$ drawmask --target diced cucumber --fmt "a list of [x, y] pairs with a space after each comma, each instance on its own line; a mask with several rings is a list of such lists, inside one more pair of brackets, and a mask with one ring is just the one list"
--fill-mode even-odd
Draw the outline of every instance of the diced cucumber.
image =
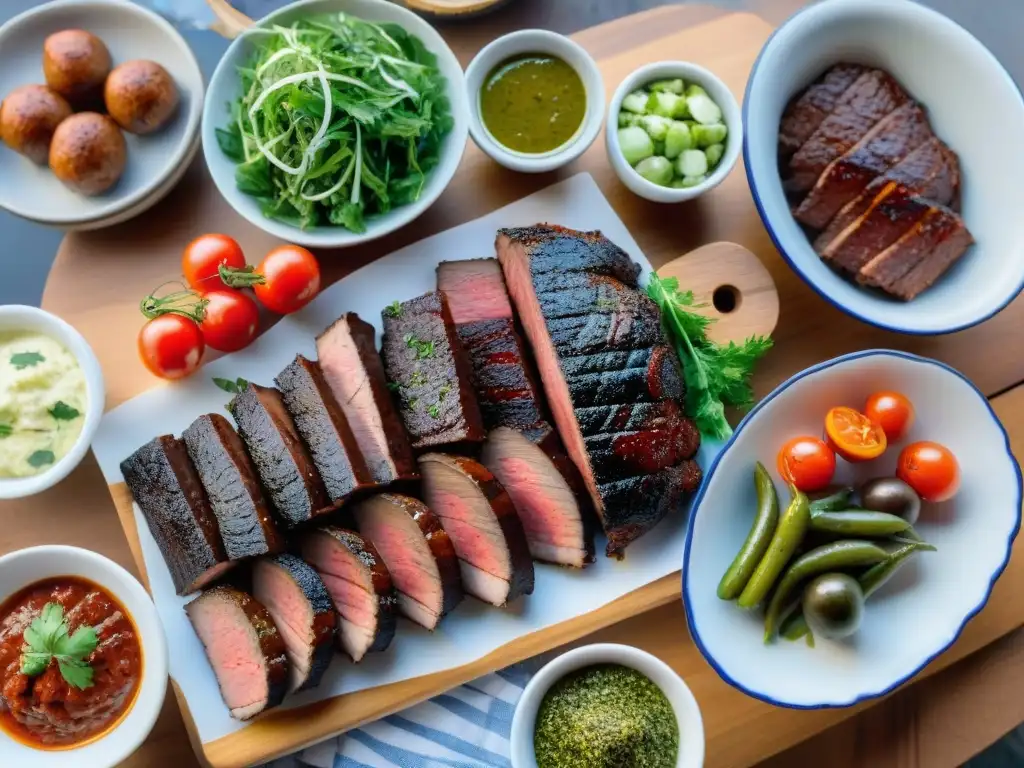
[[619, 145], [625, 159], [633, 167], [642, 160], [652, 156], [654, 152], [654, 142], [643, 128], [638, 126], [631, 126], [619, 129], [618, 134]]
[[664, 141], [669, 127], [671, 123], [671, 119], [658, 115], [645, 115], [640, 118], [640, 124], [647, 132], [652, 140], [657, 141]]
[[718, 123], [707, 125], [698, 124], [693, 127], [691, 131], [693, 138], [694, 146], [704, 149], [714, 144], [720, 144], [724, 142], [727, 135], [727, 129], [724, 124]]
[[636, 170], [641, 176], [655, 184], [663, 186], [669, 185], [673, 177], [673, 171], [672, 164], [667, 158], [656, 155], [643, 160], [636, 165]]
[[665, 156], [666, 152], [666, 141], [654, 141], [654, 154], [658, 156]]
[[720, 108], [705, 94], [696, 94], [687, 98], [687, 105], [690, 112], [694, 119], [700, 123], [706, 125], [718, 123], [722, 123], [722, 113]]
[[673, 121], [667, 132], [665, 142], [665, 156], [671, 160], [676, 158], [685, 150], [690, 149], [694, 146], [693, 141], [689, 127], [683, 122], [677, 121]]
[[695, 177], [702, 176], [708, 172], [708, 159], [702, 150], [690, 149], [682, 152], [677, 158], [675, 162], [675, 167], [677, 175], [683, 177]]
[[623, 98], [622, 105], [622, 109], [638, 114], [644, 114], [646, 111], [648, 95], [644, 90], [640, 89], [629, 94]]
[[688, 99], [693, 96], [700, 95], [707, 96], [707, 93], [702, 87], [695, 83], [691, 83], [685, 90], [685, 95]]
[[679, 184], [680, 188], [687, 188], [696, 186], [704, 182], [707, 178], [704, 174], [699, 176], [685, 176], [679, 180]]
[[718, 143], [717, 144], [713, 144], [705, 149], [705, 153], [710, 168], [713, 168], [717, 166], [723, 156], [725, 151], [725, 145]]
[[648, 88], [653, 91], [658, 92], [667, 92], [682, 95], [685, 89], [684, 81], [680, 78], [670, 79], [655, 81], [649, 84]]
[[681, 96], [673, 93], [665, 92], [655, 92], [650, 95], [647, 104], [647, 112], [668, 118], [683, 117], [687, 112], [686, 100]]

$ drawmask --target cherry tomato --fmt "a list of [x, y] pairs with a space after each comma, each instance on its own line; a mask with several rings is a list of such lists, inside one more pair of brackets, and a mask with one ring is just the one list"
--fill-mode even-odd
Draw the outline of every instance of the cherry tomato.
[[285, 245], [272, 250], [255, 269], [251, 267], [227, 270], [222, 276], [227, 285], [235, 288], [252, 287], [257, 297], [268, 309], [279, 314], [289, 314], [297, 311], [310, 302], [320, 290], [320, 272], [318, 262], [311, 252], [299, 246]]
[[207, 302], [204, 318], [200, 327], [206, 344], [214, 349], [225, 352], [237, 351], [249, 345], [255, 337], [258, 329], [259, 316], [256, 302], [244, 293], [226, 288], [204, 292], [203, 297]]
[[913, 443], [905, 447], [900, 454], [897, 465], [896, 476], [914, 489], [921, 498], [927, 501], [939, 502], [951, 499], [959, 491], [961, 475], [959, 464], [953, 453], [947, 448], [935, 442], [923, 441]]
[[883, 454], [887, 446], [887, 437], [882, 427], [871, 421], [868, 417], [852, 408], [842, 406], [833, 408], [827, 413], [825, 421], [825, 431], [829, 444], [835, 452], [847, 461], [854, 463], [872, 460]]
[[809, 493], [825, 489], [831, 483], [836, 467], [835, 453], [825, 442], [815, 437], [804, 436], [791, 439], [783, 446], [778, 455], [777, 464], [780, 475], [788, 482], [793, 484], [800, 490]]
[[167, 379], [178, 379], [188, 376], [199, 367], [205, 348], [203, 335], [198, 325], [191, 319], [175, 314], [162, 314], [148, 321], [141, 330], [138, 337], [138, 352], [143, 363], [150, 372], [159, 377]]
[[243, 252], [239, 244], [232, 238], [223, 234], [205, 234], [190, 242], [184, 250], [182, 258], [182, 272], [188, 284], [193, 288], [200, 291], [218, 289], [224, 287], [219, 275], [219, 269], [222, 265], [230, 268], [243, 269], [246, 265]]
[[915, 421], [915, 411], [912, 403], [905, 395], [892, 391], [882, 391], [873, 394], [868, 398], [864, 413], [873, 422], [882, 427], [887, 439], [891, 443], [902, 439], [907, 433]]

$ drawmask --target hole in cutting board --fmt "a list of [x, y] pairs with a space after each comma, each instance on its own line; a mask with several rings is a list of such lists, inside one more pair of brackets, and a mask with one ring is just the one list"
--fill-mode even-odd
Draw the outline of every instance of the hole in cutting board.
[[723, 285], [715, 289], [712, 295], [712, 304], [717, 311], [722, 314], [728, 314], [737, 310], [742, 302], [742, 295], [737, 287], [730, 285]]

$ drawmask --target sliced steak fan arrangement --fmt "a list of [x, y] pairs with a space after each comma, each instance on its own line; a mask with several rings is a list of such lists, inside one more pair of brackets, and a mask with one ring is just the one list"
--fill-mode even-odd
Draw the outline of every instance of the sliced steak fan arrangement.
[[958, 156], [935, 135], [926, 112], [891, 76], [881, 70], [839, 63], [790, 103], [780, 123], [779, 144], [780, 171], [797, 220], [809, 230], [815, 250], [829, 266], [865, 285], [877, 288], [896, 298], [909, 301], [931, 286], [975, 242], [958, 212], [961, 177]]

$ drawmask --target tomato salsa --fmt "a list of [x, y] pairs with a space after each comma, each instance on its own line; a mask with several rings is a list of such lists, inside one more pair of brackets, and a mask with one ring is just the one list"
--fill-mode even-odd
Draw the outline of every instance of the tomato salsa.
[[0, 605], [0, 728], [22, 743], [39, 749], [64, 749], [82, 745], [108, 731], [130, 710], [141, 684], [142, 654], [138, 633], [128, 613], [109, 592], [94, 583], [75, 577], [59, 577], [37, 582], [19, 591]]

